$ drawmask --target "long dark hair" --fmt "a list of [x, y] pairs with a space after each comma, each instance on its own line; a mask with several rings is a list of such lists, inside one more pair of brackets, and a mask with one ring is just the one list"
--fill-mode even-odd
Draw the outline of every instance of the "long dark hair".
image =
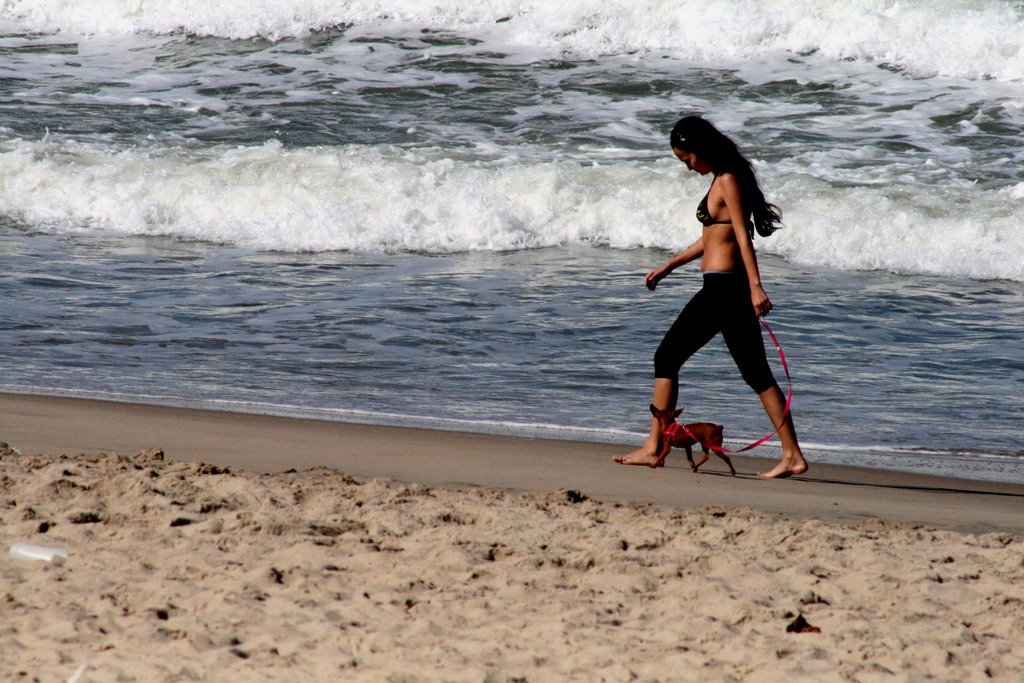
[[677, 121], [670, 134], [670, 144], [674, 148], [693, 153], [710, 163], [716, 171], [732, 173], [738, 179], [743, 204], [749, 213], [747, 224], [752, 238], [751, 223], [761, 236], [768, 236], [781, 227], [781, 210], [775, 205], [767, 202], [759, 186], [752, 164], [740, 151], [735, 143], [704, 118], [689, 116]]

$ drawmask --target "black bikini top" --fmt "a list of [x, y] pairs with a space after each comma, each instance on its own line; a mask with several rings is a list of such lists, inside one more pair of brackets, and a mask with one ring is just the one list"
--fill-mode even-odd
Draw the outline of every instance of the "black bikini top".
[[708, 210], [708, 197], [710, 193], [710, 187], [708, 191], [700, 202], [696, 210], [696, 218], [701, 222], [704, 227], [721, 224], [731, 225], [731, 222], [727, 221], [717, 221], [712, 218]]
[[714, 224], [714, 221], [711, 217], [708, 211], [708, 205], [707, 205], [709, 190], [708, 194], [706, 194], [699, 204], [696, 210], [696, 217], [705, 227]]

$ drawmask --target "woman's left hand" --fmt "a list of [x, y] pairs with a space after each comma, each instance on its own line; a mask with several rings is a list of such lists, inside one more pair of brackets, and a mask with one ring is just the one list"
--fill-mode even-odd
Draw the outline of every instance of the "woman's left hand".
[[761, 316], [767, 316], [773, 307], [772, 303], [767, 294], [762, 287], [759, 285], [751, 289], [752, 303], [756, 315]]

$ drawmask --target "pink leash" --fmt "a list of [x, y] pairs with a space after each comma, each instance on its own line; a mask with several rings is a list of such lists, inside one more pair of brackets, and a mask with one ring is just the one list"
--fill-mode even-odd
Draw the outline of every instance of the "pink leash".
[[[753, 449], [764, 443], [778, 432], [778, 428], [757, 441], [737, 450], [733, 450], [702, 443], [686, 426], [674, 421], [665, 431], [665, 435], [671, 439], [681, 430], [692, 439], [703, 446], [720, 453], [738, 453]], [[787, 362], [783, 351], [777, 339], [765, 320], [759, 317], [759, 321], [769, 335], [777, 351], [788, 381], [788, 392], [785, 406], [784, 417], [790, 412], [793, 389]]]

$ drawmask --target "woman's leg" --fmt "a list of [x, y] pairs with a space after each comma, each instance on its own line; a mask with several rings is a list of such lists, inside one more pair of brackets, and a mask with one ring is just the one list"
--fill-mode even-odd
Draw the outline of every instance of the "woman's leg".
[[785, 397], [778, 385], [774, 385], [758, 395], [773, 425], [777, 428], [783, 451], [782, 459], [772, 470], [757, 474], [761, 478], [783, 478], [804, 473], [809, 469], [798, 442], [791, 413], [786, 410], [786, 402]]
[[772, 470], [757, 474], [762, 478], [781, 478], [804, 473], [808, 468], [797, 439], [792, 416], [786, 409], [786, 399], [774, 378], [767, 360], [760, 324], [749, 302], [748, 291], [745, 284], [736, 290], [734, 307], [723, 326], [722, 332], [728, 347], [745, 381], [758, 395], [773, 425], [777, 429], [783, 449], [783, 458]]
[[[664, 460], [658, 458], [661, 448], [662, 431], [659, 421], [652, 416], [648, 438], [642, 446], [629, 454], [615, 457], [615, 462], [632, 465], [646, 465], [652, 467], [659, 467], [664, 465]], [[675, 408], [678, 395], [678, 383], [676, 379], [666, 378], [655, 378], [652, 402], [658, 409]]]
[[[678, 396], [678, 374], [682, 364], [701, 348], [718, 332], [717, 319], [713, 314], [714, 303], [703, 288], [686, 305], [666, 334], [655, 355], [655, 377], [652, 403], [658, 410], [675, 409]], [[657, 419], [652, 417], [648, 438], [642, 446], [629, 454], [614, 457], [615, 461], [624, 464], [662, 467], [665, 461], [657, 456], [661, 451], [661, 426]]]

